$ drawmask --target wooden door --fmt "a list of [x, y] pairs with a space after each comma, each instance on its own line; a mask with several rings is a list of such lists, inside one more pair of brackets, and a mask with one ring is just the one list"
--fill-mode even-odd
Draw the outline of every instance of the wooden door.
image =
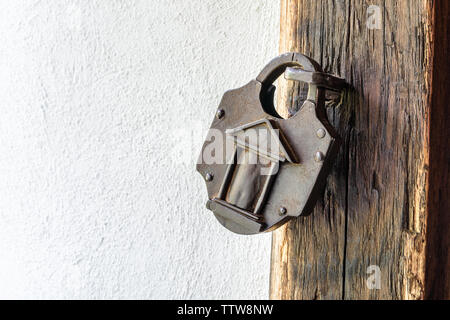
[[[296, 51], [310, 56], [319, 62], [325, 70], [345, 78], [352, 87], [344, 93], [342, 101], [336, 100], [327, 107], [328, 118], [343, 138], [343, 144], [322, 197], [311, 216], [296, 219], [274, 233], [273, 240], [271, 276], [271, 299], [401, 299], [450, 298], [450, 256], [448, 250], [450, 244], [449, 171], [449, 117], [448, 113], [450, 96], [449, 61], [449, 0], [373, 0], [369, 1], [335, 0], [281, 0], [281, 29], [280, 52]], [[296, 83], [282, 83], [282, 96], [278, 102], [279, 109], [291, 109], [299, 90]]]

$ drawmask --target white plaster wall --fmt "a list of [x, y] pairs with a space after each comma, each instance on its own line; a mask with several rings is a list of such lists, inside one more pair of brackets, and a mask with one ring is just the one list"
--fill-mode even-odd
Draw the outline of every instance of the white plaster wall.
[[279, 1], [207, 0], [127, 0], [40, 0], [0, 0], [0, 298], [160, 298], [165, 299], [268, 298], [270, 235], [247, 237], [234, 235], [222, 228], [205, 208], [206, 188], [194, 164], [207, 128], [224, 91], [244, 84], [255, 77], [264, 64], [277, 55], [279, 27]]

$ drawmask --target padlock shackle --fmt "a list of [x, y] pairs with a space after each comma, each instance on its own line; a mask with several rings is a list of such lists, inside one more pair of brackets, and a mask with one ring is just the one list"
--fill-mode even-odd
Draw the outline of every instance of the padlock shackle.
[[324, 97], [325, 90], [330, 90], [338, 92], [342, 90], [346, 85], [345, 80], [322, 71], [321, 67], [316, 61], [309, 57], [299, 53], [290, 52], [281, 55], [275, 58], [265, 66], [256, 79], [256, 80], [262, 84], [260, 98], [264, 111], [270, 115], [281, 118], [277, 112], [273, 103], [275, 88], [273, 84], [275, 80], [283, 74], [286, 80], [299, 81], [308, 84], [308, 89], [307, 100], [314, 102], [319, 112], [324, 108], [323, 101], [320, 97]]
[[[265, 66], [255, 80], [261, 83], [261, 90], [260, 99], [262, 107], [266, 113], [277, 118], [282, 118], [278, 113], [273, 102], [274, 98], [275, 87], [273, 84], [275, 80], [279, 77], [290, 67], [296, 67], [306, 72], [311, 73], [320, 72], [322, 71], [320, 65], [312, 59], [302, 54], [290, 52], [281, 55], [273, 59]], [[319, 95], [318, 88], [314, 83], [308, 83], [308, 92], [307, 99], [317, 103], [317, 99]]]
[[270, 87], [277, 78], [282, 75], [286, 68], [291, 67], [298, 67], [305, 71], [312, 72], [322, 72], [320, 65], [312, 59], [302, 54], [290, 52], [281, 55], [277, 57], [272, 60], [267, 64], [256, 78], [257, 81], [261, 83], [265, 87]]

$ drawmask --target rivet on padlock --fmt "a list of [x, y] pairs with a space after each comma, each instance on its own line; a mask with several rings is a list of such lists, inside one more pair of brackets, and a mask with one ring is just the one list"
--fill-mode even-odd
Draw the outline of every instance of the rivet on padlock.
[[[338, 135], [325, 116], [324, 90], [341, 90], [345, 85], [345, 80], [322, 72], [318, 63], [306, 56], [298, 53], [286, 53], [272, 60], [260, 73], [256, 78], [243, 87], [226, 92], [217, 110], [197, 165], [197, 169], [207, 181], [208, 201], [207, 206], [223, 226], [238, 234], [255, 234], [274, 230], [296, 216], [309, 214], [312, 210], [323, 186], [340, 144]], [[274, 87], [273, 82], [284, 73], [286, 79], [308, 83], [308, 96], [301, 109], [289, 119], [282, 119], [276, 111], [273, 103]]]

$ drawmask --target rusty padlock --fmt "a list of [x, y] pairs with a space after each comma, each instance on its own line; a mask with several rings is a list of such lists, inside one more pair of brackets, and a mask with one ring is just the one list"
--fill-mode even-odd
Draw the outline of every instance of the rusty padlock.
[[[346, 84], [343, 79], [323, 73], [318, 63], [306, 56], [298, 53], [286, 53], [272, 60], [260, 73], [256, 78], [243, 87], [226, 92], [217, 110], [197, 165], [197, 171], [205, 178], [208, 195], [207, 207], [224, 227], [238, 234], [255, 234], [274, 230], [291, 219], [311, 212], [321, 191], [340, 145], [340, 139], [326, 117], [324, 97], [327, 89], [338, 91]], [[274, 87], [273, 82], [284, 73], [286, 79], [305, 82], [309, 85], [307, 98], [298, 112], [289, 119], [282, 119], [276, 111], [273, 103]]]

